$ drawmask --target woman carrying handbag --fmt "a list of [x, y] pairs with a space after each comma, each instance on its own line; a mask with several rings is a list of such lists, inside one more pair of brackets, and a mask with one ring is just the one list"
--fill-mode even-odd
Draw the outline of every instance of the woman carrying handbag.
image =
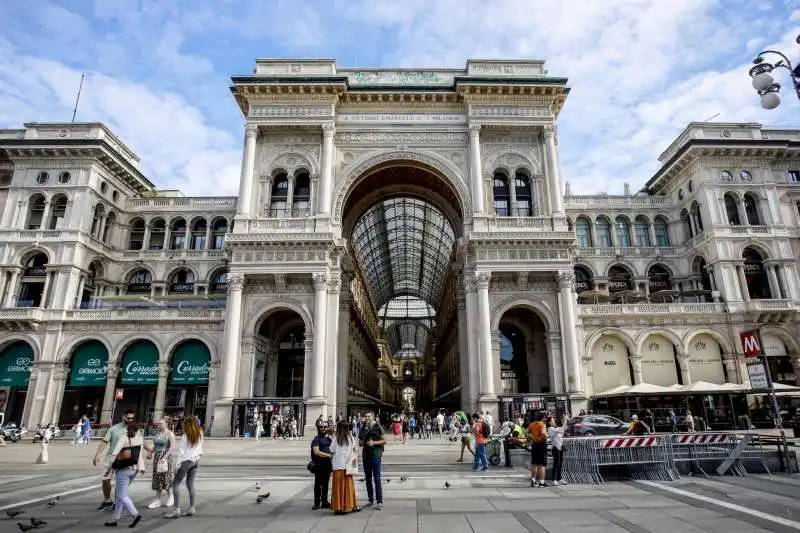
[[341, 515], [347, 512], [357, 512], [361, 511], [356, 502], [356, 493], [353, 479], [358, 472], [357, 462], [356, 441], [350, 434], [347, 421], [342, 420], [337, 425], [335, 438], [331, 441], [330, 450], [332, 455], [333, 481], [331, 504], [334, 514]]
[[140, 521], [141, 517], [129, 495], [129, 486], [139, 473], [145, 473], [144, 457], [142, 453], [142, 447], [152, 454], [152, 448], [144, 443], [142, 437], [139, 433], [137, 424], [133, 422], [127, 425], [127, 436], [119, 438], [116, 446], [112, 453], [112, 459], [110, 470], [114, 473], [116, 481], [116, 500], [112, 520], [104, 523], [105, 527], [117, 527], [124, 507], [133, 519], [128, 528], [134, 528]]
[[164, 506], [171, 507], [175, 504], [172, 494], [172, 483], [174, 474], [172, 454], [175, 449], [175, 436], [169, 427], [170, 419], [166, 417], [158, 422], [157, 432], [153, 439], [153, 459], [152, 488], [156, 493], [156, 499], [147, 508], [154, 509]]

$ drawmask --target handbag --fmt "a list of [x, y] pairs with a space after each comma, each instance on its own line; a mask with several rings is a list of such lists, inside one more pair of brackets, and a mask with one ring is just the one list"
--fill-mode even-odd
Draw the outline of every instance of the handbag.
[[156, 473], [162, 474], [169, 472], [169, 462], [168, 464], [169, 458], [166, 454], [156, 463]]
[[351, 454], [345, 467], [345, 471], [346, 475], [351, 476], [358, 475], [358, 459], [355, 447], [351, 448]]
[[314, 461], [309, 461], [307, 465], [307, 469], [311, 474], [315, 473], [315, 469], [316, 465]]
[[141, 445], [133, 446], [132, 447], [130, 438], [128, 438], [129, 446], [122, 448], [113, 462], [111, 466], [112, 469], [117, 470], [137, 465], [139, 461], [141, 449]]

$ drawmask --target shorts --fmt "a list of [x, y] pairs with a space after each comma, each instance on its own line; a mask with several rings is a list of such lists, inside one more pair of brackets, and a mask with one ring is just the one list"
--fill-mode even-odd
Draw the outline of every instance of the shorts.
[[537, 466], [547, 466], [547, 443], [545, 442], [532, 443], [532, 453], [531, 464]]
[[106, 457], [103, 462], [104, 468], [104, 472], [101, 479], [105, 481], [106, 480], [114, 480], [114, 474], [111, 468], [112, 461], [111, 457]]

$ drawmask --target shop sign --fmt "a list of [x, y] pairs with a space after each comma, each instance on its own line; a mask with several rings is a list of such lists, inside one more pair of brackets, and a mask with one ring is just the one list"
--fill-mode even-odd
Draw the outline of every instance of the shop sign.
[[154, 357], [142, 356], [144, 357], [132, 357], [126, 360], [123, 367], [122, 384], [129, 385], [152, 385], [158, 383], [158, 360]]
[[171, 383], [181, 385], [204, 385], [208, 383], [209, 365], [209, 359], [206, 350], [197, 349], [196, 345], [189, 344], [176, 350], [173, 361]]
[[748, 373], [752, 389], [769, 389], [769, 382], [764, 364], [760, 361], [756, 362], [751, 362], [747, 364]]
[[87, 350], [76, 353], [72, 363], [72, 367], [70, 375], [70, 386], [105, 386], [107, 375], [107, 357], [104, 355], [99, 355], [92, 350]]
[[32, 366], [32, 357], [25, 355], [16, 356], [12, 354], [0, 360], [0, 387], [27, 387], [29, 383], [30, 374]]

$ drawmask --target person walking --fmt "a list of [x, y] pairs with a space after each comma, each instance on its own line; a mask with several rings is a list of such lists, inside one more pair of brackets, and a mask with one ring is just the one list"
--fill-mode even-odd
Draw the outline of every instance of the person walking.
[[445, 418], [441, 411], [437, 414], [436, 419], [436, 427], [437, 435], [441, 437], [443, 434]]
[[172, 453], [175, 449], [175, 436], [169, 426], [170, 421], [167, 416], [158, 422], [156, 433], [153, 439], [153, 456], [152, 489], [156, 494], [156, 499], [148, 505], [148, 509], [155, 509], [163, 506], [170, 507], [174, 506], [174, 499], [172, 493], [172, 485], [174, 473]]
[[335, 515], [341, 515], [347, 512], [357, 512], [361, 510], [357, 505], [355, 488], [353, 478], [358, 472], [356, 442], [349, 433], [347, 421], [342, 420], [337, 423], [335, 436], [332, 440], [329, 448], [332, 458], [333, 485], [331, 499], [331, 506]]
[[194, 482], [200, 459], [203, 453], [203, 437], [195, 416], [184, 417], [182, 425], [183, 435], [180, 442], [178, 463], [179, 467], [174, 477], [172, 485], [172, 491], [175, 507], [173, 511], [165, 516], [165, 518], [177, 518], [183, 515], [180, 508], [180, 493], [178, 489], [185, 477], [189, 498], [189, 507], [184, 516], [191, 516], [195, 514], [195, 489]]
[[695, 421], [693, 416], [690, 410], [686, 411], [685, 421], [687, 428], [687, 432], [690, 433], [694, 433], [695, 431]]
[[491, 435], [493, 431], [494, 427], [494, 421], [491, 412], [487, 411], [486, 410], [485, 415], [483, 420], [487, 425], [487, 434]]
[[417, 421], [415, 415], [412, 413], [409, 418], [408, 423], [409, 426], [410, 438], [413, 439], [415, 434], [415, 430], [417, 425]]
[[407, 444], [410, 432], [410, 425], [408, 419], [404, 416], [403, 415], [402, 422], [402, 441], [404, 445]]
[[530, 487], [546, 487], [545, 479], [547, 459], [547, 431], [544, 421], [546, 418], [546, 413], [540, 413], [537, 420], [531, 423], [527, 429], [528, 435], [532, 443], [531, 474]]
[[668, 414], [668, 419], [670, 426], [671, 432], [675, 434], [678, 430], [678, 426], [677, 417], [673, 409], [669, 409]]
[[139, 473], [145, 473], [143, 448], [152, 454], [152, 448], [144, 443], [143, 438], [136, 423], [132, 422], [127, 425], [125, 435], [117, 440], [110, 456], [111, 461], [108, 470], [108, 475], [114, 475], [116, 484], [114, 512], [111, 520], [104, 523], [105, 527], [116, 527], [124, 508], [133, 519], [128, 528], [134, 528], [140, 521], [141, 517], [129, 495], [129, 487]]
[[263, 419], [263, 418], [262, 414], [258, 414], [256, 419], [255, 440], [258, 442], [260, 439], [261, 434], [264, 432]]
[[472, 471], [477, 471], [480, 467], [482, 471], [487, 471], [488, 469], [487, 447], [486, 446], [488, 434], [488, 427], [478, 412], [473, 415], [473, 420], [472, 433], [475, 439], [475, 450]]
[[554, 417], [550, 417], [549, 422], [548, 435], [551, 445], [551, 452], [553, 457], [552, 480], [555, 486], [566, 484], [562, 478], [563, 454], [564, 446], [563, 433], [568, 422], [568, 416], [565, 414], [562, 420], [562, 424], [558, 427]]
[[314, 503], [312, 510], [330, 508], [329, 493], [329, 485], [332, 469], [332, 453], [330, 448], [332, 441], [329, 434], [331, 428], [328, 427], [327, 421], [323, 421], [317, 427], [318, 433], [311, 443], [311, 460], [313, 467], [313, 473], [315, 478], [314, 487]]
[[82, 432], [83, 424], [83, 417], [81, 417], [73, 427], [73, 431], [74, 435], [72, 440], [70, 444], [74, 446], [77, 445], [82, 444], [82, 440], [83, 436]]
[[[277, 415], [273, 414], [272, 414], [270, 422], [271, 434], [271, 436], [272, 440], [276, 440], [277, 434], [278, 419]], [[319, 429], [319, 420], [316, 425]]]
[[298, 430], [298, 423], [296, 417], [292, 417], [292, 418], [290, 422], [290, 426], [291, 436], [292, 440], [297, 440], [299, 439]]
[[88, 415], [83, 415], [83, 420], [81, 426], [81, 430], [82, 444], [87, 445], [91, 444], [92, 429], [91, 420]]
[[382, 458], [386, 441], [383, 435], [383, 430], [372, 412], [366, 412], [364, 424], [359, 435], [359, 443], [362, 448], [362, 458], [367, 489], [368, 502], [364, 507], [370, 507], [374, 505], [377, 510], [383, 510], [383, 499], [381, 475]]
[[97, 466], [103, 451], [107, 450], [104, 460], [104, 474], [101, 482], [103, 497], [103, 501], [97, 509], [99, 511], [110, 511], [115, 506], [111, 498], [112, 477], [111, 464], [113, 456], [113, 452], [120, 438], [128, 434], [128, 425], [135, 421], [135, 412], [131, 409], [125, 409], [122, 421], [110, 427], [107, 431], [98, 447], [93, 459], [93, 465]]
[[460, 439], [461, 445], [460, 456], [457, 462], [463, 462], [464, 452], [467, 449], [473, 457], [476, 455], [471, 442], [471, 431], [472, 423], [471, 416], [465, 416], [465, 420], [460, 427]]

